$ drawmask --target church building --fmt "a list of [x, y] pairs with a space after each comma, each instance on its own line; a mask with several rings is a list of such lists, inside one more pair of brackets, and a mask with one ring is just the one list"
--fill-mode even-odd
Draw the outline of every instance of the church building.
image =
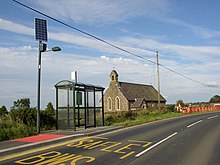
[[[157, 106], [158, 102], [158, 93], [156, 89], [151, 85], [140, 84], [125, 82], [119, 82], [118, 79], [119, 74], [114, 70], [113, 69], [110, 75], [110, 83], [104, 95], [104, 108], [105, 112], [124, 111], [132, 110], [145, 109], [145, 108]], [[165, 105], [166, 101], [163, 96], [160, 95], [160, 101], [161, 105]]]

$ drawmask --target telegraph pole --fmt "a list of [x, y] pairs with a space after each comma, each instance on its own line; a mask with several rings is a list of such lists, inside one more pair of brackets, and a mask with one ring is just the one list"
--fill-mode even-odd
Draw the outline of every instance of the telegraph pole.
[[157, 67], [157, 71], [158, 85], [158, 109], [160, 113], [160, 107], [161, 109], [160, 104], [160, 80], [159, 67], [159, 61], [158, 57], [159, 59], [158, 54], [158, 50], [156, 50], [156, 59]]

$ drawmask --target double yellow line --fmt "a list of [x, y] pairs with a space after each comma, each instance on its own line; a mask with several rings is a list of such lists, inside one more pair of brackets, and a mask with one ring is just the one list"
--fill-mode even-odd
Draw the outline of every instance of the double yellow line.
[[65, 142], [52, 145], [48, 145], [50, 146], [35, 149], [26, 151], [19, 153], [14, 154], [4, 157], [0, 157], [0, 162], [12, 159], [26, 155], [31, 154], [38, 152], [44, 151], [47, 150], [58, 147], [67, 145], [67, 144], [71, 142], [75, 142], [89, 138], [92, 138], [90, 137], [83, 137], [85, 138], [80, 138], [73, 140], [67, 141]]

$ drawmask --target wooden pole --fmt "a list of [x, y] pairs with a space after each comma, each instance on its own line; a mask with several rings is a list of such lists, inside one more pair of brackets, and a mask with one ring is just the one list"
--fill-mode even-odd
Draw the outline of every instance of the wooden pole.
[[159, 63], [158, 50], [156, 50], [156, 55], [157, 67], [157, 71], [158, 85], [158, 109], [160, 113], [160, 107], [161, 109], [160, 104], [160, 78], [159, 67]]

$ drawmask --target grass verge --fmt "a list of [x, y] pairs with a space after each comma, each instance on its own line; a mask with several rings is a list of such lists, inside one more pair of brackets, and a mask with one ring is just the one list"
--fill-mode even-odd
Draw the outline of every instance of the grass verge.
[[135, 111], [121, 112], [117, 112], [105, 114], [105, 125], [108, 126], [132, 126], [146, 123], [159, 120], [170, 118], [174, 117], [183, 116], [184, 114], [177, 112], [164, 112], [160, 113], [154, 110], [149, 112], [150, 111], [143, 110], [139, 110], [141, 111]]

